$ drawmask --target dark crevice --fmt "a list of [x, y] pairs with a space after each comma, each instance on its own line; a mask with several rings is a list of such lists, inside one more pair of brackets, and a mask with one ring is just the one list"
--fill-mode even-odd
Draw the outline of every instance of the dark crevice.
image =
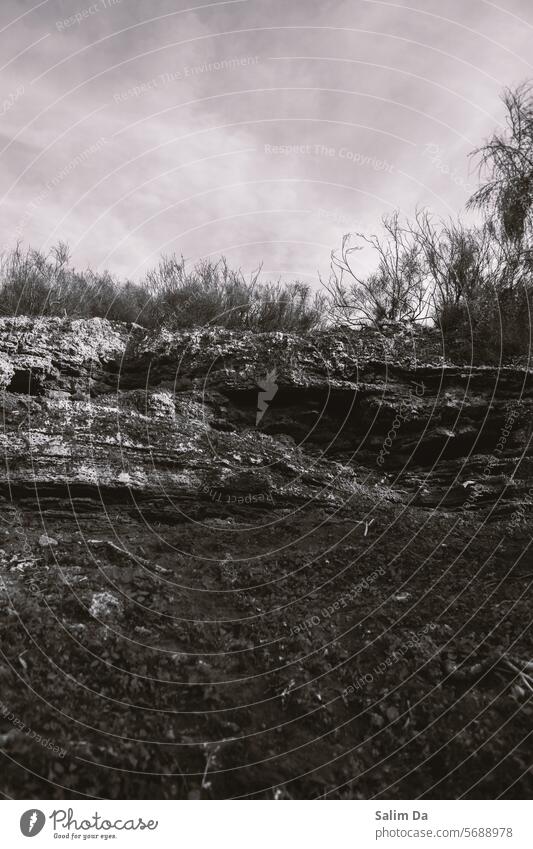
[[23, 369], [15, 371], [11, 380], [6, 389], [7, 392], [36, 396], [44, 395], [44, 388], [42, 382], [42, 377], [33, 373], [31, 369]]

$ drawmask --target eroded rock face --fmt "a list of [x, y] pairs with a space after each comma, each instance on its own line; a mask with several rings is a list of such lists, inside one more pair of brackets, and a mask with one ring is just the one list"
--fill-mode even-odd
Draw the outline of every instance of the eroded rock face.
[[491, 503], [524, 500], [530, 475], [533, 398], [531, 372], [524, 368], [470, 367], [445, 361], [439, 335], [429, 329], [319, 333], [301, 337], [278, 332], [259, 334], [212, 328], [180, 333], [154, 332], [102, 320], [33, 319], [21, 317], [0, 320], [0, 378], [5, 423], [1, 436], [5, 460], [0, 481], [5, 496], [39, 497], [44, 506], [60, 503], [67, 494], [78, 502], [140, 499], [176, 522], [205, 510], [233, 509], [243, 505], [269, 509], [314, 502], [339, 508], [364, 489], [380, 488], [386, 498], [413, 500], [421, 506], [478, 508]]
[[428, 330], [318, 334], [303, 339], [283, 334], [231, 333], [214, 329], [172, 335], [98, 320], [81, 322], [17, 318], [0, 321], [0, 380], [2, 384], [4, 461], [0, 475], [0, 582], [2, 790], [7, 798], [281, 798], [355, 797], [531, 798], [530, 752], [531, 706], [527, 690], [512, 681], [533, 655], [528, 588], [531, 576], [531, 373], [524, 369], [469, 368], [443, 358], [439, 336]]

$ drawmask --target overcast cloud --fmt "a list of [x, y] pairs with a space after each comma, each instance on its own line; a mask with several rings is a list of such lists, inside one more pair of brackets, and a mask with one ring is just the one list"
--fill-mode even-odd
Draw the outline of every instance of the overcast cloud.
[[37, 3], [3, 0], [0, 13], [2, 101], [0, 115], [2, 245], [11, 246], [18, 238], [39, 248], [61, 239], [70, 243], [76, 264], [105, 268], [137, 279], [161, 252], [177, 251], [190, 260], [222, 254], [248, 272], [263, 260], [266, 275], [317, 281], [317, 271], [327, 272], [329, 254], [347, 230], [374, 230], [381, 215], [397, 207], [409, 214], [417, 206], [428, 206], [441, 216], [462, 208], [475, 178], [466, 155], [503, 117], [498, 97], [502, 89], [532, 76], [533, 9], [530, 0], [504, 0], [499, 4], [476, 0], [416, 0], [393, 2], [374, 0], [238, 0], [208, 4], [154, 0], [47, 0]]

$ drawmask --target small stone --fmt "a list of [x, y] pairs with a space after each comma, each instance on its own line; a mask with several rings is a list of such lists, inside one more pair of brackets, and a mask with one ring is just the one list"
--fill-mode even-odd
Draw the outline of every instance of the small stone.
[[399, 716], [399, 712], [397, 708], [395, 706], [391, 706], [387, 708], [386, 713], [387, 720], [390, 722], [393, 722], [397, 720]]
[[96, 619], [101, 620], [108, 620], [114, 618], [122, 613], [122, 605], [119, 599], [108, 591], [94, 593], [89, 610], [90, 615]]
[[42, 534], [39, 538], [39, 544], [41, 547], [52, 546], [57, 546], [58, 542], [55, 538], [51, 537], [46, 534]]

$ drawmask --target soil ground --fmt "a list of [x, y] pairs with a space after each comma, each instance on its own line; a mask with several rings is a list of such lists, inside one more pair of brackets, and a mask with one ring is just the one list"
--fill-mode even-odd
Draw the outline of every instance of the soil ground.
[[14, 798], [221, 798], [234, 797], [285, 798], [530, 798], [533, 792], [530, 736], [533, 730], [533, 692], [527, 664], [533, 657], [530, 626], [532, 581], [531, 526], [509, 532], [503, 519], [490, 523], [464, 512], [439, 512], [361, 499], [334, 517], [315, 507], [298, 513], [242, 507], [193, 522], [169, 524], [123, 503], [101, 510], [42, 512], [8, 503], [2, 509], [0, 639], [2, 792]]

